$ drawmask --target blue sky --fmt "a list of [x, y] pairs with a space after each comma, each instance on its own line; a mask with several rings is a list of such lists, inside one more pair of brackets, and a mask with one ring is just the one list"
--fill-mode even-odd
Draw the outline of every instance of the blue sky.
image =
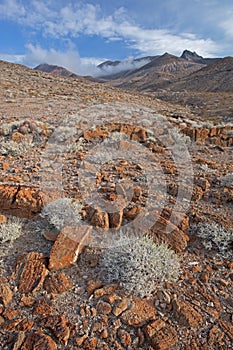
[[166, 52], [180, 56], [183, 50], [188, 49], [206, 57], [214, 57], [233, 56], [233, 0], [120, 0], [116, 1], [106, 0], [89, 1], [61, 0], [0, 0], [0, 59], [23, 64], [33, 67], [40, 63], [46, 63], [61, 65], [81, 75], [96, 74], [96, 65], [107, 59], [113, 60], [117, 59], [124, 60], [124, 65], [131, 65], [131, 57], [140, 57], [150, 55], [160, 55]]

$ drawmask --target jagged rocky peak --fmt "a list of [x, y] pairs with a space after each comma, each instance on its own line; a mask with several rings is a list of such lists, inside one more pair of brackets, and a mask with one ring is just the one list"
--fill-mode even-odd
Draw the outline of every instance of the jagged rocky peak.
[[185, 58], [183, 59], [194, 61], [192, 60], [199, 59], [197, 60], [203, 59], [203, 57], [199, 55], [194, 51], [192, 52], [188, 50], [184, 50], [181, 56], [181, 58]]

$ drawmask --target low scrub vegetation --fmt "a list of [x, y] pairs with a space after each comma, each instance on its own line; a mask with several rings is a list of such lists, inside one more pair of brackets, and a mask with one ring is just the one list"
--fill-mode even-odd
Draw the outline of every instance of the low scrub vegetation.
[[81, 214], [80, 214], [82, 207], [79, 203], [75, 202], [72, 202], [71, 199], [67, 198], [60, 198], [50, 203], [42, 209], [41, 216], [43, 218], [47, 220], [47, 222], [51, 228], [59, 230], [66, 226], [70, 226], [78, 224], [78, 223], [81, 219]]
[[6, 223], [2, 223], [0, 226], [0, 243], [4, 243], [8, 242], [10, 243], [12, 242], [20, 236], [22, 232], [22, 220], [21, 220], [18, 218], [13, 217], [9, 219], [8, 220]]
[[150, 296], [155, 288], [154, 282], [160, 283], [161, 282], [168, 281], [172, 282], [178, 279], [180, 266], [178, 256], [165, 244], [160, 244], [154, 243], [149, 237], [132, 237], [120, 236], [119, 240], [116, 242], [116, 246], [105, 249], [101, 264], [106, 272], [106, 279], [110, 282], [118, 282], [128, 293], [133, 293], [139, 297]]

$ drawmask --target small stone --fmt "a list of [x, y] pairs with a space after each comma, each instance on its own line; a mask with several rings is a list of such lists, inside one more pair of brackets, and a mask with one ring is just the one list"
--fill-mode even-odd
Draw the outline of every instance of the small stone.
[[155, 319], [156, 311], [156, 309], [145, 301], [140, 299], [135, 298], [134, 301], [132, 309], [125, 311], [121, 316], [121, 321], [125, 324], [131, 326], [136, 326], [134, 327], [142, 326], [149, 321]]
[[36, 331], [31, 333], [27, 336], [26, 340], [21, 347], [20, 350], [27, 350], [31, 349], [42, 350], [46, 349], [47, 350], [56, 350], [57, 348], [56, 344], [50, 336], [46, 335], [41, 331]]
[[7, 220], [6, 216], [2, 215], [0, 215], [0, 224], [8, 222], [7, 221]]
[[86, 338], [87, 340], [88, 335], [86, 334], [81, 337], [77, 337], [75, 338], [75, 342], [77, 346], [81, 346], [83, 343]]
[[103, 283], [101, 281], [95, 280], [89, 280], [87, 283], [86, 292], [87, 290], [88, 296], [89, 298], [97, 288], [98, 290], [101, 286], [102, 288]]
[[16, 142], [17, 143], [21, 143], [24, 139], [25, 141], [25, 137], [22, 133], [18, 132], [14, 132], [11, 137], [12, 141]]
[[103, 339], [104, 339], [108, 338], [108, 331], [109, 330], [105, 329], [100, 333], [100, 338]]
[[104, 296], [104, 295], [108, 295], [111, 294], [117, 290], [121, 289], [121, 287], [119, 285], [115, 284], [111, 284], [109, 285], [102, 287], [104, 288], [96, 289], [94, 292], [94, 298], [97, 299], [98, 299]]
[[33, 306], [35, 302], [35, 298], [33, 296], [29, 295], [30, 296], [22, 296], [22, 297], [19, 303], [20, 306], [31, 307]]
[[5, 308], [3, 315], [7, 320], [11, 320], [15, 318], [15, 317], [19, 315], [19, 311], [18, 310], [13, 308], [14, 307], [9, 307]]
[[72, 288], [72, 284], [68, 277], [64, 274], [66, 273], [57, 273], [59, 274], [49, 276], [45, 279], [44, 286], [45, 290], [49, 293], [59, 294], [69, 290]]
[[130, 345], [132, 341], [130, 333], [129, 333], [123, 329], [118, 329], [117, 334], [118, 337], [124, 347], [126, 348]]
[[171, 326], [167, 326], [158, 330], [156, 334], [151, 338], [150, 342], [153, 347], [153, 349], [160, 350], [167, 350], [172, 346], [176, 344], [178, 340], [177, 334], [173, 327]]
[[113, 314], [117, 317], [123, 313], [128, 307], [128, 302], [126, 298], [121, 299], [123, 300], [118, 299], [115, 303], [113, 309]]
[[133, 207], [134, 208], [128, 210], [124, 210], [124, 217], [129, 220], [134, 220], [142, 211], [143, 210], [141, 206], [137, 206]]
[[96, 227], [103, 228], [109, 229], [109, 217], [107, 212], [105, 212], [98, 208], [97, 207], [94, 211], [94, 212], [90, 219], [90, 224]]
[[48, 240], [48, 241], [55, 242], [57, 238], [58, 234], [58, 232], [52, 231], [44, 231], [42, 234], [44, 238]]
[[43, 297], [39, 299], [36, 302], [33, 312], [34, 315], [39, 315], [37, 314], [44, 315], [50, 315], [52, 312], [52, 303], [47, 297]]
[[25, 333], [26, 332], [18, 332], [14, 338], [11, 350], [20, 350], [22, 345], [24, 341], [26, 336]]
[[19, 319], [15, 319], [8, 322], [3, 326], [4, 330], [6, 330], [10, 332], [21, 331], [19, 332], [24, 331], [22, 332], [30, 331], [32, 328], [34, 324], [34, 321], [30, 321], [26, 319], [18, 318]]
[[174, 300], [172, 305], [173, 305], [174, 316], [178, 323], [181, 325], [188, 327], [196, 328], [200, 325], [199, 324], [203, 322], [203, 319], [200, 313], [193, 308], [188, 302], [183, 302], [176, 300]]
[[122, 224], [123, 214], [123, 209], [118, 212], [113, 213], [109, 213], [109, 222], [110, 228], [120, 228]]
[[21, 332], [27, 332], [31, 330], [34, 325], [34, 321], [32, 320], [23, 319], [15, 328], [16, 331]]
[[223, 338], [224, 337], [224, 333], [215, 325], [210, 329], [208, 339], [208, 345], [211, 347], [213, 347], [216, 343], [221, 341]]
[[219, 324], [221, 328], [224, 332], [225, 333], [226, 333], [229, 339], [233, 342], [233, 327], [232, 323], [227, 322], [222, 320], [219, 320]]
[[181, 252], [182, 251], [187, 247], [187, 243], [189, 239], [189, 237], [181, 230], [178, 227], [162, 217], [158, 217], [158, 218], [156, 222], [152, 227], [150, 230], [150, 234], [154, 240], [166, 242], [169, 246], [177, 252]]
[[145, 333], [148, 339], [151, 339], [158, 331], [166, 326], [166, 324], [162, 319], [158, 318], [155, 321], [149, 324], [145, 327]]
[[199, 277], [200, 281], [205, 284], [206, 283], [209, 281], [209, 277], [210, 275], [209, 271], [205, 271], [207, 270], [203, 271], [202, 271]]
[[95, 350], [97, 346], [98, 341], [96, 337], [94, 337], [90, 339], [89, 338], [85, 339], [84, 343], [83, 344], [83, 348], [86, 350]]
[[13, 294], [8, 284], [1, 284], [0, 287], [0, 302], [2, 302], [4, 306], [8, 305], [11, 301], [12, 300]]
[[105, 301], [111, 304], [112, 304], [117, 300], [120, 298], [116, 293], [111, 294], [113, 295], [107, 295], [103, 298], [104, 300]]
[[1, 316], [0, 317], [0, 326], [1, 326], [5, 323], [5, 319]]
[[112, 308], [110, 304], [106, 302], [102, 301], [98, 301], [100, 302], [97, 305], [97, 311], [102, 314], [106, 315], [110, 313], [112, 310]]
[[70, 330], [68, 326], [68, 323], [66, 319], [63, 315], [52, 315], [47, 317], [46, 317], [41, 320], [40, 325], [41, 327], [48, 328], [51, 330], [60, 343], [67, 345], [70, 334]]

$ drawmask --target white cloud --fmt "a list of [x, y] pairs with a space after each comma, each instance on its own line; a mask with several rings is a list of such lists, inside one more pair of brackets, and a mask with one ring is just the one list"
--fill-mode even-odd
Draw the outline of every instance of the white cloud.
[[22, 64], [25, 58], [25, 55], [16, 55], [18, 54], [13, 55], [7, 54], [1, 54], [0, 52], [0, 59], [6, 61], [15, 63]]
[[27, 45], [28, 51], [24, 58], [23, 63], [32, 67], [44, 63], [61, 66], [77, 74], [82, 75], [96, 75], [99, 70], [95, 67], [105, 59], [99, 58], [81, 58], [77, 50], [73, 49], [69, 49], [69, 50], [65, 52], [56, 50], [52, 48], [48, 50], [44, 49], [38, 45], [36, 46], [31, 44]]
[[18, 18], [22, 18], [26, 15], [26, 11], [25, 7], [15, 0], [7, 0], [9, 1], [5, 1], [1, 4], [0, 5], [0, 17], [4, 18], [8, 18], [14, 20], [16, 20], [18, 16]]
[[38, 45], [36, 46], [29, 44], [27, 47], [27, 52], [23, 55], [12, 55], [0, 54], [0, 59], [11, 62], [16, 63], [22, 64], [33, 68], [39, 64], [44, 63], [61, 66], [79, 75], [91, 75], [96, 76], [99, 74], [99, 70], [96, 66], [107, 59], [103, 58], [87, 57], [81, 58], [77, 50], [73, 49], [68, 50], [63, 52], [52, 48], [47, 50]]
[[55, 7], [52, 6], [52, 2], [43, 2], [35, 0], [30, 3], [26, 6], [20, 5], [19, 1], [15, 0], [4, 0], [0, 7], [0, 18], [7, 18], [31, 27], [36, 30], [42, 31], [44, 35], [48, 35], [57, 38], [67, 37], [74, 38], [80, 35], [97, 35], [110, 41], [121, 39], [127, 45], [132, 48], [137, 50], [139, 54], [161, 54], [167, 51], [174, 54], [180, 54], [185, 48], [195, 51], [204, 56], [213, 56], [217, 53], [219, 48], [215, 42], [209, 38], [206, 39], [198, 37], [193, 33], [178, 33], [172, 32], [167, 29], [145, 29], [140, 26], [135, 24], [127, 15], [126, 11], [122, 7], [108, 16], [104, 16], [101, 10], [100, 6], [86, 3], [69, 3], [63, 7], [57, 3]]
[[120, 62], [119, 64], [115, 66], [109, 65], [103, 66], [103, 67], [99, 72], [97, 75], [104, 77], [105, 76], [113, 74], [116, 74], [120, 72], [139, 68], [146, 64], [150, 62], [150, 59], [146, 59], [146, 58], [141, 60], [135, 61], [133, 57], [130, 57]]
[[233, 38], [233, 9], [220, 23], [220, 25], [223, 29], [225, 33], [225, 34], [228, 38], [232, 40]]

